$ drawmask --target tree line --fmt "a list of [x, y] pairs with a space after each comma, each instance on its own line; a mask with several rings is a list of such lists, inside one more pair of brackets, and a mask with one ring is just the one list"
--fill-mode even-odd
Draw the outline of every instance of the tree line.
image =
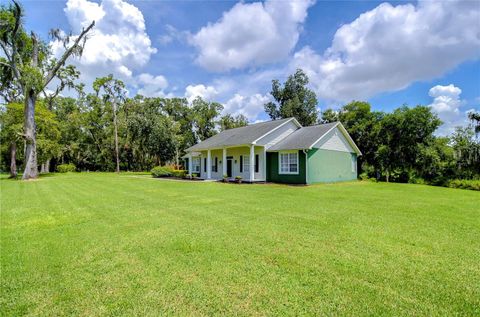
[[[197, 98], [190, 103], [184, 98], [151, 98], [138, 95], [129, 99], [124, 83], [111, 75], [97, 78], [90, 88], [78, 81], [80, 72], [66, 61], [71, 56], [81, 56], [89, 32], [94, 26], [94, 21], [77, 36], [66, 35], [54, 29], [50, 35], [64, 44], [65, 51], [59, 60], [53, 57], [47, 45], [33, 33], [28, 34], [22, 23], [23, 8], [16, 2], [0, 8], [0, 43], [5, 57], [0, 57], [0, 93], [4, 102], [0, 110], [0, 167], [2, 171], [9, 170], [12, 177], [16, 177], [18, 171], [23, 171], [23, 179], [35, 178], [39, 172], [55, 171], [59, 164], [74, 164], [78, 171], [146, 171], [157, 165], [179, 164], [185, 149], [223, 130], [248, 125], [248, 119], [242, 115], [223, 114], [222, 104]], [[442, 123], [429, 107], [420, 105], [413, 107], [402, 106], [391, 112], [373, 111], [369, 103], [355, 100], [337, 110], [329, 109], [319, 113], [316, 95], [308, 86], [308, 77], [300, 68], [283, 83], [273, 79], [271, 94], [274, 101], [266, 103], [263, 109], [271, 119], [294, 117], [304, 126], [335, 121], [341, 121], [364, 154], [359, 159], [359, 170], [362, 177], [388, 181], [442, 184], [453, 178], [472, 179], [480, 177], [479, 113], [469, 113], [471, 125], [459, 127], [449, 137], [437, 137], [435, 132]], [[60, 94], [66, 87], [75, 93], [76, 97], [64, 97]], [[45, 88], [54, 82], [53, 92]]]

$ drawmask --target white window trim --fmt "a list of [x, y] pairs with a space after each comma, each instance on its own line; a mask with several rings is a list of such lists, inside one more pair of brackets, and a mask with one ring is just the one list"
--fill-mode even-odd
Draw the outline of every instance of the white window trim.
[[[192, 160], [192, 173], [194, 173], [199, 174], [201, 171], [201, 157], [193, 157]], [[193, 163], [195, 162], [198, 162], [198, 164]], [[198, 171], [197, 169], [198, 167]]]
[[[278, 152], [278, 171], [279, 175], [298, 175], [300, 170], [299, 161], [299, 155], [298, 151], [294, 151], [296, 150], [292, 151], [284, 151]], [[297, 172], [282, 172], [281, 169], [281, 154], [291, 154], [289, 153], [293, 153], [297, 154], [296, 157]]]
[[357, 164], [355, 155], [351, 154], [351, 158], [352, 172], [355, 173], [357, 172]]
[[[241, 155], [243, 156], [242, 161], [243, 165], [242, 169], [243, 173], [249, 173], [250, 169], [249, 155]], [[245, 163], [248, 162], [247, 164]]]

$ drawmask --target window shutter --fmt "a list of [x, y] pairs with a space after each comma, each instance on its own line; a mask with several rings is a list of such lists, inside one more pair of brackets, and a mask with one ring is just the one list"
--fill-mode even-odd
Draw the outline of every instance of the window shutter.
[[244, 172], [243, 171], [243, 155], [241, 155], [240, 158], [240, 173]]
[[259, 154], [255, 155], [255, 172], [258, 173], [259, 171], [259, 155], [257, 155]]
[[215, 172], [218, 172], [218, 159], [219, 158], [215, 157]]
[[207, 158], [204, 158], [204, 172], [207, 172]]

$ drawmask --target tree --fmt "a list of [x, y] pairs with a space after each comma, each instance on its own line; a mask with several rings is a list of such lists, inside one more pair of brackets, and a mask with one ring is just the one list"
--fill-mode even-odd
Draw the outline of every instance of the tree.
[[129, 151], [135, 159], [129, 165], [134, 168], [140, 170], [150, 169], [155, 165], [159, 165], [167, 162], [173, 159], [176, 154], [176, 136], [178, 132], [179, 125], [169, 116], [163, 110], [164, 100], [160, 98], [146, 98], [139, 96], [127, 101], [123, 109], [125, 113], [127, 135], [126, 142]]
[[457, 168], [457, 177], [462, 178], [472, 178], [480, 175], [480, 143], [475, 138], [474, 128], [471, 125], [466, 127], [457, 127], [452, 135], [450, 139], [454, 152]]
[[9, 152], [10, 167], [9, 168], [10, 174], [10, 178], [17, 178], [17, 166], [16, 162], [17, 154], [17, 145], [20, 139], [22, 132], [23, 106], [19, 103], [7, 103], [4, 107], [0, 113], [0, 128], [1, 126], [0, 134], [1, 146], [8, 146], [7, 152]]
[[428, 106], [418, 106], [411, 108], [403, 106], [384, 116], [380, 122], [380, 128], [378, 132], [378, 139], [379, 147], [376, 154], [388, 182], [393, 175], [395, 181], [408, 181], [411, 172], [414, 170], [418, 171], [422, 165], [421, 160], [419, 158], [422, 148], [427, 147], [432, 145], [435, 139], [433, 134], [437, 128], [441, 125], [441, 122]]
[[[47, 109], [42, 99], [38, 101], [35, 116], [35, 121], [37, 124], [37, 142], [39, 158], [52, 157], [58, 156], [60, 152], [60, 147], [59, 143], [60, 137], [60, 133], [57, 119], [54, 113]], [[12, 140], [16, 150], [22, 132], [23, 116], [23, 105], [20, 103], [8, 103], [0, 114], [0, 121], [2, 129], [0, 136], [1, 142], [3, 144], [5, 140]], [[15, 156], [11, 155], [10, 174], [11, 177], [16, 177], [16, 167]], [[19, 150], [23, 150], [21, 146]]]
[[477, 138], [479, 133], [480, 135], [480, 112], [472, 111], [468, 113], [468, 117], [472, 123], [473, 127], [476, 136]]
[[220, 131], [223, 131], [229, 129], [246, 126], [248, 125], [248, 121], [247, 117], [241, 114], [234, 116], [230, 114], [226, 114], [221, 117], [218, 123], [219, 123]]
[[271, 94], [277, 103], [269, 102], [264, 105], [265, 112], [274, 120], [283, 118], [294, 117], [298, 120], [300, 124], [307, 126], [316, 124], [318, 120], [317, 101], [315, 93], [307, 87], [309, 80], [306, 74], [301, 69], [297, 69], [296, 73], [289, 76], [283, 87], [278, 80], [273, 80]]
[[328, 123], [335, 122], [339, 121], [338, 114], [338, 112], [332, 109], [327, 109], [323, 112], [322, 113], [321, 118], [321, 122], [324, 123]]
[[192, 103], [191, 114], [191, 118], [193, 131], [197, 142], [202, 141], [216, 134], [217, 132], [215, 129], [215, 119], [220, 113], [223, 109], [223, 106], [221, 104], [214, 102], [208, 102], [204, 100], [200, 97], [197, 97]]
[[[64, 42], [65, 51], [59, 60], [53, 60], [46, 45], [38, 39], [35, 33], [27, 34], [22, 24], [23, 10], [17, 2], [13, 0], [13, 4], [1, 7], [0, 12], [1, 23], [0, 44], [7, 61], [1, 65], [7, 66], [15, 85], [23, 96], [25, 101], [24, 122], [23, 136], [25, 140], [25, 169], [22, 178], [27, 179], [38, 177], [36, 132], [35, 119], [35, 106], [38, 95], [55, 77], [70, 56], [81, 56], [86, 39], [86, 35], [94, 25], [94, 21], [74, 39], [70, 36], [60, 38], [60, 32], [55, 35]], [[72, 39], [74, 43], [68, 46]]]
[[112, 107], [113, 115], [114, 133], [116, 164], [116, 172], [118, 173], [120, 170], [120, 161], [119, 156], [118, 135], [117, 110], [120, 102], [125, 100], [125, 96], [126, 92], [124, 83], [120, 80], [112, 78], [114, 76], [110, 74], [109, 76], [96, 79], [93, 84], [93, 87], [97, 94], [98, 95], [103, 88], [104, 93], [103, 97], [105, 102], [110, 103]]

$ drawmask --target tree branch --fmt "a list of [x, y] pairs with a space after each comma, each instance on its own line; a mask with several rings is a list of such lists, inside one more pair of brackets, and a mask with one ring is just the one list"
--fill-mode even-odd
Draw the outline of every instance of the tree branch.
[[44, 82], [44, 87], [48, 85], [50, 81], [54, 78], [58, 70], [63, 66], [67, 59], [73, 52], [79, 44], [82, 39], [90, 30], [95, 24], [94, 20], [87, 28], [83, 30], [74, 43], [70, 48], [66, 50], [62, 56], [56, 64], [50, 71], [47, 75]]

